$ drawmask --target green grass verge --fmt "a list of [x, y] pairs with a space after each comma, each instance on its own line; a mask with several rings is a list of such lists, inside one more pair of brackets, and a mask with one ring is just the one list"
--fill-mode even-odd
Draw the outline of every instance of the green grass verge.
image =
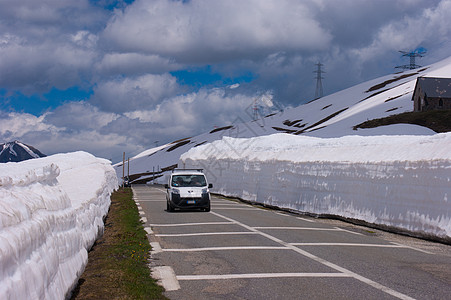
[[89, 253], [88, 264], [79, 281], [78, 287], [74, 290], [72, 299], [166, 299], [162, 294], [164, 290], [151, 277], [148, 265], [151, 249], [138, 212], [136, 205], [132, 199], [132, 192], [130, 188], [122, 188], [112, 194], [110, 210], [105, 221], [105, 233], [95, 244]]

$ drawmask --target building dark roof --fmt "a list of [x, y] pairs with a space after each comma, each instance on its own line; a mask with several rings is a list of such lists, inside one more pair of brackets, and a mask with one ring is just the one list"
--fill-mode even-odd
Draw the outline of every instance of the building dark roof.
[[437, 98], [441, 97], [442, 98], [451, 98], [451, 78], [442, 78], [422, 77], [418, 77], [417, 82], [420, 86], [422, 91], [429, 97]]

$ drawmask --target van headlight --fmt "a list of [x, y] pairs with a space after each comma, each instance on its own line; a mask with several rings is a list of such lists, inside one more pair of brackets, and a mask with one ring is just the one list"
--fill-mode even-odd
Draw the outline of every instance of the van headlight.
[[203, 190], [202, 188], [202, 194], [206, 194], [209, 193], [209, 189], [208, 188], [204, 188]]
[[172, 191], [173, 194], [178, 194], [179, 195], [180, 194], [180, 190], [175, 188], [173, 188]]

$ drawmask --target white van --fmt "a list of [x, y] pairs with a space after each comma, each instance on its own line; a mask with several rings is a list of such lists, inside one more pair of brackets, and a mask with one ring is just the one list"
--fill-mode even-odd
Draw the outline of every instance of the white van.
[[190, 209], [197, 208], [206, 211], [210, 211], [210, 193], [209, 188], [212, 188], [212, 184], [208, 184], [202, 169], [174, 169], [169, 178], [169, 182], [164, 186], [167, 190], [166, 198], [167, 202], [167, 211], [171, 212], [177, 209]]

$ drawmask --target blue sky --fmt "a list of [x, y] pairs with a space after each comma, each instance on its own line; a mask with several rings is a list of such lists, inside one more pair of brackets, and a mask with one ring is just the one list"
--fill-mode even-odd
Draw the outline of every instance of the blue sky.
[[224, 1], [202, 0], [179, 1], [175, 0], [129, 1], [95, 0], [20, 0], [14, 1], [0, 0], [0, 123], [0, 142], [6, 142], [17, 139], [36, 147], [46, 154], [82, 150], [117, 161], [124, 151], [132, 155], [155, 145], [155, 141], [166, 142], [197, 134], [231, 122], [247, 108], [259, 94], [270, 95], [278, 107], [294, 107], [313, 99], [315, 92], [315, 64], [320, 60], [324, 65], [323, 93], [329, 94], [361, 82], [397, 71], [393, 67], [410, 63], [398, 51], [409, 51], [422, 47], [429, 50], [416, 64], [426, 65], [448, 57], [451, 44], [451, 0], [355, 0], [333, 1], [307, 0], [232, 0]]

